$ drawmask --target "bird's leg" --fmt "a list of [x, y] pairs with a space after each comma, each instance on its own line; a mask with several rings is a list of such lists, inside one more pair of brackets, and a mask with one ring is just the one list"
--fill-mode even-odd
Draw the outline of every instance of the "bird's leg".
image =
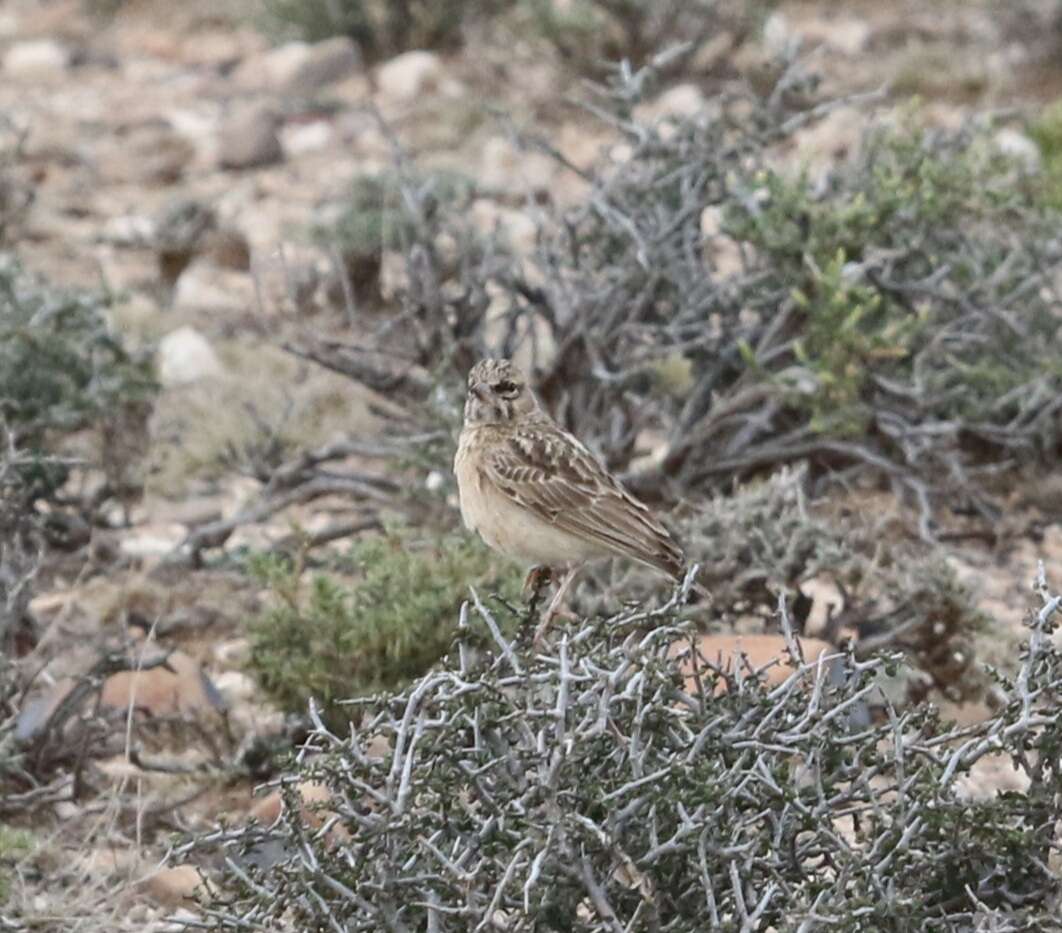
[[523, 585], [523, 593], [527, 601], [527, 613], [525, 617], [525, 625], [533, 618], [538, 616], [539, 608], [544, 592], [553, 580], [554, 574], [550, 567], [543, 565], [539, 565], [531, 568], [528, 572]]
[[576, 617], [568, 610], [562, 608], [562, 604], [578, 573], [579, 567], [573, 567], [568, 569], [560, 579], [555, 593], [544, 613], [542, 619], [534, 635], [534, 642], [536, 646], [540, 644], [553, 620], [559, 616], [563, 616], [572, 619]]
[[537, 597], [542, 589], [547, 586], [552, 582], [553, 572], [550, 567], [543, 565], [538, 565], [530, 568], [525, 578], [523, 586], [523, 594], [526, 596]]

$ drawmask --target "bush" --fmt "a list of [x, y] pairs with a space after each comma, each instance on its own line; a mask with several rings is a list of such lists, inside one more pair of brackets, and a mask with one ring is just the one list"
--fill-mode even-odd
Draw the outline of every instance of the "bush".
[[349, 712], [334, 705], [337, 700], [400, 687], [422, 674], [449, 649], [457, 630], [455, 611], [471, 583], [516, 597], [520, 583], [511, 567], [500, 568], [484, 546], [466, 537], [417, 541], [409, 531], [391, 533], [359, 542], [340, 564], [358, 575], [349, 584], [320, 572], [306, 585], [301, 567], [279, 557], [259, 557], [251, 562], [252, 572], [273, 591], [275, 606], [249, 622], [252, 671], [265, 690], [286, 710], [303, 714], [311, 697], [323, 706], [328, 721], [339, 727], [346, 724]]
[[106, 295], [57, 289], [27, 274], [13, 259], [0, 257], [0, 417], [11, 434], [11, 442], [27, 454], [18, 473], [36, 498], [51, 498], [67, 476], [67, 468], [47, 455], [54, 452], [61, 437], [83, 429], [106, 430], [134, 412], [141, 412], [156, 390], [149, 360], [130, 352], [109, 325], [104, 314], [110, 300]]
[[[402, 174], [398, 172], [383, 172], [376, 175], [362, 175], [353, 181], [348, 196], [337, 205], [329, 205], [330, 218], [314, 225], [311, 234], [315, 241], [337, 254], [342, 263], [343, 289], [336, 296], [340, 302], [353, 302], [358, 306], [378, 307], [381, 301], [380, 283], [383, 255], [390, 251], [404, 251], [418, 239], [418, 231], [430, 224], [432, 215], [438, 211], [452, 212], [466, 209], [474, 191], [474, 181], [456, 173]], [[416, 209], [412, 209], [405, 199], [405, 188], [414, 188]]]
[[[846, 661], [847, 677], [830, 678], [823, 666], [802, 662], [791, 636], [793, 673], [771, 690], [753, 676], [727, 676], [725, 693], [716, 694], [723, 676], [702, 659], [699, 681], [679, 678], [673, 651], [689, 641], [689, 628], [674, 623], [674, 602], [656, 611], [634, 607], [610, 618], [577, 622], [540, 650], [498, 639], [498, 652], [474, 664], [464, 652], [398, 693], [357, 703], [360, 722], [349, 740], [318, 727], [304, 750], [300, 772], [284, 780], [290, 794], [299, 781], [319, 781], [331, 795], [311, 816], [292, 804], [278, 825], [221, 832], [199, 845], [222, 843], [230, 868], [208, 912], [216, 930], [235, 924], [347, 930], [408, 929], [608, 930], [805, 929], [822, 922], [853, 930], [1046, 929], [1059, 908], [1057, 817], [1062, 661], [1050, 638], [1062, 597], [1051, 597], [1041, 582], [1042, 605], [1028, 618], [1029, 639], [1016, 680], [999, 680], [1006, 700], [998, 714], [979, 725], [953, 729], [928, 706], [900, 712], [879, 695], [876, 679], [893, 660]], [[997, 754], [1011, 759], [1026, 781], [1025, 791], [971, 796], [970, 770]], [[848, 718], [860, 702], [875, 699], [885, 705], [884, 722], [867, 728]], [[265, 843], [281, 855], [275, 864], [254, 855]]]
[[[465, 372], [478, 356], [516, 356], [527, 364], [546, 407], [620, 472], [651, 450], [653, 466], [627, 478], [645, 499], [676, 500], [792, 462], [808, 461], [816, 494], [827, 482], [868, 477], [888, 485], [921, 510], [920, 532], [931, 538], [945, 498], [955, 512], [994, 520], [993, 482], [1019, 464], [1056, 462], [1062, 445], [1058, 397], [1062, 374], [1055, 282], [1062, 269], [1059, 215], [1041, 202], [1037, 179], [995, 151], [976, 127], [950, 134], [906, 128], [871, 131], [853, 159], [827, 174], [781, 170], [776, 153], [830, 105], [811, 105], [812, 82], [790, 67], [761, 96], [746, 90], [721, 93], [699, 114], [644, 125], [631, 114], [652, 80], [652, 69], [619, 80], [592, 108], [627, 146], [622, 160], [607, 155], [587, 174], [588, 194], [570, 209], [543, 209], [536, 253], [522, 258], [458, 232], [469, 222], [441, 206], [429, 223], [420, 225], [406, 252], [409, 286], [393, 323], [358, 345], [353, 376], [371, 386], [396, 385], [395, 373], [421, 367], [429, 378], [400, 382], [397, 392], [430, 431], [442, 392], [458, 406]], [[417, 191], [407, 186], [403, 204], [419, 212]]]
[[628, 60], [637, 68], [647, 64], [652, 57], [665, 48], [683, 43], [688, 44], [688, 52], [669, 61], [667, 73], [673, 74], [686, 67], [704, 45], [713, 40], [722, 44], [712, 55], [713, 62], [724, 61], [727, 55], [757, 33], [776, 0], [659, 0], [653, 3], [623, 0], [529, 0], [520, 7], [534, 32], [541, 36], [568, 66], [582, 72], [602, 74], [611, 62]]
[[368, 0], [265, 0], [266, 23], [269, 29], [310, 41], [316, 41], [338, 35], [346, 35], [358, 42], [363, 52], [372, 60], [412, 49], [452, 49], [462, 43], [469, 20], [488, 18], [511, 4], [510, 0]]

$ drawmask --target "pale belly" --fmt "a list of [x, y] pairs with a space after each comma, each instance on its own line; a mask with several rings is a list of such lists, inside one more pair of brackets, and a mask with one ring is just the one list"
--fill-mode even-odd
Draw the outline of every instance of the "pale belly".
[[575, 537], [516, 505], [502, 493], [492, 487], [459, 451], [455, 466], [460, 496], [462, 517], [467, 528], [478, 533], [490, 547], [522, 563], [554, 567], [572, 566], [597, 558], [608, 556], [608, 550], [597, 544]]

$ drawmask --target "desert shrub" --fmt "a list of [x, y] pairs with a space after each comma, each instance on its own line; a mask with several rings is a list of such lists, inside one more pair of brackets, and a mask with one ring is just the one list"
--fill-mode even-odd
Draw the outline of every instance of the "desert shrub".
[[0, 248], [13, 240], [18, 225], [26, 213], [34, 198], [33, 186], [19, 173], [19, 165], [28, 131], [4, 115], [0, 115]]
[[62, 437], [88, 428], [99, 430], [149, 403], [155, 388], [149, 360], [131, 353], [108, 324], [105, 313], [110, 299], [106, 295], [57, 289], [23, 271], [15, 259], [0, 257], [0, 416], [11, 435], [11, 443], [25, 452], [19, 474], [37, 497], [50, 498], [66, 478], [68, 468], [47, 454], [55, 453]]
[[[328, 206], [327, 213], [311, 229], [311, 238], [340, 258], [343, 279], [336, 297], [341, 301], [374, 307], [381, 302], [380, 286], [381, 268], [384, 253], [391, 251], [403, 252], [418, 239], [436, 211], [457, 212], [465, 210], [475, 189], [472, 179], [455, 173], [441, 172], [424, 173], [385, 171], [378, 174], [359, 176], [352, 182], [347, 197]], [[407, 189], [414, 192], [412, 201], [407, 201]]]
[[757, 0], [753, 2], [732, 2], [728, 0], [664, 0], [654, 3], [643, 3], [632, 0], [529, 0], [518, 8], [534, 33], [546, 42], [568, 66], [582, 72], [602, 74], [610, 62], [627, 60], [639, 68], [667, 46], [687, 44], [687, 53], [670, 61], [666, 72], [674, 73], [684, 68], [703, 46], [713, 39], [722, 45], [712, 53], [712, 64], [725, 59], [727, 55], [757, 33], [776, 0]]
[[254, 559], [250, 568], [274, 595], [274, 606], [248, 622], [251, 644], [250, 668], [262, 686], [285, 710], [305, 714], [310, 696], [322, 704], [329, 723], [345, 724], [350, 712], [335, 705], [337, 700], [398, 687], [427, 670], [448, 650], [457, 630], [457, 611], [470, 583], [516, 598], [519, 582], [512, 567], [500, 565], [478, 541], [454, 537], [418, 541], [410, 530], [391, 532], [359, 542], [340, 563], [354, 579], [317, 572], [307, 582], [302, 568], [283, 557], [267, 556]]
[[[538, 247], [531, 256], [516, 256], [454, 231], [469, 228], [464, 215], [440, 208], [416, 232], [405, 251], [408, 282], [400, 309], [349, 354], [348, 374], [372, 387], [389, 386], [428, 434], [443, 396], [457, 406], [466, 369], [481, 355], [515, 356], [528, 366], [547, 408], [621, 472], [650, 451], [653, 465], [627, 478], [642, 496], [665, 500], [689, 496], [791, 462], [808, 461], [816, 493], [831, 481], [871, 477], [920, 506], [922, 536], [931, 537], [945, 498], [955, 512], [994, 519], [992, 484], [1018, 464], [1056, 463], [1060, 447], [1060, 357], [1056, 283], [1062, 257], [1058, 215], [1039, 198], [1037, 179], [995, 150], [976, 126], [952, 133], [902, 127], [870, 131], [855, 156], [828, 172], [780, 168], [778, 154], [830, 104], [814, 104], [813, 82], [791, 67], [760, 95], [746, 88], [719, 93], [700, 114], [643, 124], [633, 110], [652, 83], [652, 69], [618, 78], [591, 107], [626, 147], [584, 174], [588, 193], [577, 204], [540, 209]], [[425, 217], [411, 185], [401, 203]], [[339, 355], [334, 344], [321, 359], [334, 366]]]
[[0, 823], [0, 903], [5, 902], [9, 894], [10, 882], [10, 875], [8, 870], [11, 864], [17, 861], [28, 850], [32, 847], [32, 836], [24, 830], [13, 828]]
[[1055, 208], [1062, 207], [1062, 102], [1056, 101], [1041, 110], [1028, 124], [1029, 135], [1038, 145], [1043, 165], [1044, 195]]
[[314, 41], [337, 35], [347, 35], [359, 43], [364, 54], [374, 59], [413, 49], [453, 48], [462, 44], [469, 21], [477, 21], [490, 16], [511, 5], [511, 0], [342, 0], [264, 0], [266, 26], [272, 31]]
[[689, 553], [701, 566], [701, 582], [711, 591], [713, 616], [727, 624], [758, 615], [768, 628], [774, 617], [779, 592], [790, 598], [795, 625], [801, 627], [814, 608], [814, 589], [806, 584], [832, 584], [842, 604], [827, 608], [826, 638], [835, 641], [842, 630], [854, 630], [860, 636], [854, 649], [861, 658], [884, 648], [905, 650], [913, 666], [931, 676], [936, 686], [961, 699], [982, 692], [987, 682], [976, 674], [974, 644], [989, 622], [938, 550], [906, 541], [902, 535], [887, 534], [877, 522], [834, 516], [806, 501], [803, 471], [784, 471], [768, 480], [708, 501], [681, 523]]
[[[299, 806], [289, 806], [278, 825], [217, 832], [190, 847], [223, 847], [227, 870], [206, 912], [216, 929], [292, 926], [308, 929], [706, 930], [809, 929], [825, 923], [845, 930], [1039, 929], [1051, 924], [1059, 906], [1057, 819], [1062, 661], [1050, 638], [1062, 598], [1048, 594], [1041, 572], [1041, 604], [1027, 617], [1028, 639], [1015, 680], [1000, 679], [1004, 705], [994, 717], [974, 726], [954, 729], [929, 706], [898, 711], [879, 695], [877, 679], [895, 660], [845, 661], [847, 677], [829, 679], [821, 665], [802, 663], [782, 604], [779, 618], [790, 640], [793, 671], [784, 684], [768, 689], [755, 676], [722, 675], [702, 659], [699, 680], [678, 677], [674, 649], [689, 644], [689, 628], [674, 619], [678, 599], [654, 611], [637, 605], [611, 617], [575, 622], [538, 648], [499, 636], [491, 655], [452, 652], [442, 664], [400, 692], [363, 700], [350, 708], [360, 718], [350, 738], [339, 738], [320, 724], [302, 751], [300, 771], [283, 782], [317, 781], [331, 792], [310, 818]], [[972, 777], [977, 765], [998, 754], [1011, 758], [1025, 782], [1021, 791], [983, 792]], [[886, 707], [880, 724], [864, 726], [848, 716], [861, 702], [875, 699]], [[268, 845], [275, 859], [256, 856]]]

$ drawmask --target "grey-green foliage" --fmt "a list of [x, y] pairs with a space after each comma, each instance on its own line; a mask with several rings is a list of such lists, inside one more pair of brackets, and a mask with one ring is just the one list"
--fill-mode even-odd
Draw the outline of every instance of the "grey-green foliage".
[[[149, 402], [155, 388], [149, 359], [130, 352], [104, 316], [110, 299], [104, 294], [57, 288], [26, 272], [14, 258], [0, 255], [0, 416], [15, 445], [44, 458], [61, 435], [89, 427], [100, 427], [124, 408]], [[34, 472], [44, 494], [54, 487], [55, 479], [51, 480], [43, 458], [36, 468], [26, 463], [24, 476]]]
[[611, 63], [626, 59], [638, 68], [667, 47], [685, 44], [689, 52], [672, 60], [667, 72], [681, 74], [702, 47], [714, 40], [718, 45], [709, 64], [724, 70], [732, 66], [727, 55], [757, 32], [777, 0], [658, 0], [650, 4], [637, 0], [526, 0], [517, 6], [520, 18], [559, 55], [561, 61], [578, 71], [601, 75]]
[[[807, 461], [815, 488], [838, 476], [876, 475], [922, 509], [922, 532], [928, 537], [940, 502], [992, 517], [994, 477], [1020, 464], [1057, 462], [1062, 440], [1062, 372], [1057, 283], [1062, 272], [1062, 217], [1040, 198], [1041, 185], [1028, 169], [998, 153], [978, 125], [947, 133], [908, 126], [870, 131], [851, 158], [827, 171], [810, 172], [776, 158], [831, 106], [816, 103], [814, 80], [794, 65], [778, 70], [764, 89], [728, 88], [691, 115], [649, 120], [635, 108], [656, 86], [654, 69], [621, 74], [592, 101], [592, 112], [626, 145], [622, 160], [610, 149], [585, 173], [586, 193], [571, 206], [536, 209], [540, 230], [534, 254], [515, 258], [475, 240], [475, 250], [458, 255], [438, 249], [438, 233], [469, 227], [462, 212], [440, 210], [407, 247], [409, 283], [398, 327], [383, 327], [369, 344], [384, 372], [415, 361], [456, 397], [469, 365], [479, 356], [520, 354], [533, 365], [535, 386], [548, 409], [622, 472], [643, 452], [646, 435], [660, 438], [652, 467], [631, 478], [639, 495], [675, 499], [788, 462]], [[429, 425], [427, 394], [406, 399]]]
[[478, 540], [456, 536], [419, 538], [410, 528], [360, 541], [340, 564], [353, 576], [345, 580], [328, 572], [309, 574], [280, 556], [255, 558], [251, 571], [272, 590], [273, 605], [247, 623], [251, 642], [250, 668], [263, 688], [284, 710], [305, 714], [310, 697], [322, 707], [328, 722], [345, 725], [350, 711], [335, 705], [337, 700], [399, 687], [425, 671], [448, 650], [456, 632], [456, 610], [472, 585], [515, 599], [518, 589], [517, 569], [494, 558]]
[[469, 23], [491, 16], [511, 4], [511, 0], [264, 0], [265, 26], [270, 31], [315, 41], [338, 35], [346, 35], [357, 41], [366, 55], [372, 60], [412, 49], [452, 48], [461, 44]]
[[[598, 931], [808, 930], [823, 925], [847, 931], [1054, 929], [1061, 889], [1055, 824], [1062, 785], [1058, 754], [1062, 741], [1062, 661], [1050, 638], [1062, 600], [1040, 585], [1040, 603], [1028, 618], [1028, 642], [1016, 680], [1000, 680], [1003, 707], [987, 721], [960, 730], [942, 721], [931, 706], [898, 710], [879, 695], [875, 680], [894, 661], [845, 662], [847, 677], [829, 677], [822, 666], [797, 661], [790, 679], [770, 690], [751, 676], [729, 677], [723, 693], [719, 674], [702, 665], [700, 687], [677, 676], [674, 651], [688, 645], [689, 628], [674, 623], [675, 602], [654, 612], [641, 607], [557, 628], [546, 646], [502, 642], [477, 664], [458, 654], [402, 691], [351, 707], [361, 720], [350, 739], [317, 728], [304, 750], [300, 772], [283, 780], [290, 787], [309, 779], [327, 786], [331, 799], [317, 808], [315, 832], [301, 807], [290, 805], [278, 827], [220, 831], [192, 847], [222, 846], [233, 861], [209, 907], [213, 929], [269, 929], [283, 921], [303, 929], [559, 930]], [[1011, 758], [1025, 782], [1022, 790], [996, 793], [971, 775], [997, 753]], [[877, 726], [849, 717], [863, 701], [884, 707]], [[279, 860], [260, 857], [266, 844]]]
[[726, 496], [715, 497], [684, 517], [680, 528], [691, 559], [701, 564], [701, 582], [712, 592], [712, 618], [727, 623], [754, 616], [770, 621], [780, 592], [792, 599], [796, 621], [801, 624], [813, 609], [816, 590], [805, 584], [832, 584], [837, 604], [828, 608], [827, 638], [834, 641], [842, 629], [858, 631], [857, 653], [862, 657], [884, 647], [905, 650], [917, 668], [929, 675], [937, 687], [960, 699], [980, 694], [988, 683], [976, 674], [974, 643], [987, 627], [988, 620], [937, 548], [905, 541], [902, 535], [883, 533], [880, 524], [867, 515], [840, 518], [810, 504], [805, 494], [806, 470], [783, 472]]
[[[337, 204], [329, 205], [328, 218], [317, 222], [310, 231], [313, 239], [336, 254], [342, 260], [343, 274], [355, 300], [378, 304], [382, 258], [387, 251], [404, 251], [424, 237], [437, 211], [452, 212], [465, 210], [475, 190], [474, 181], [455, 172], [405, 173], [399, 170], [358, 176], [352, 181], [347, 195]], [[407, 196], [407, 189], [415, 193]]]

